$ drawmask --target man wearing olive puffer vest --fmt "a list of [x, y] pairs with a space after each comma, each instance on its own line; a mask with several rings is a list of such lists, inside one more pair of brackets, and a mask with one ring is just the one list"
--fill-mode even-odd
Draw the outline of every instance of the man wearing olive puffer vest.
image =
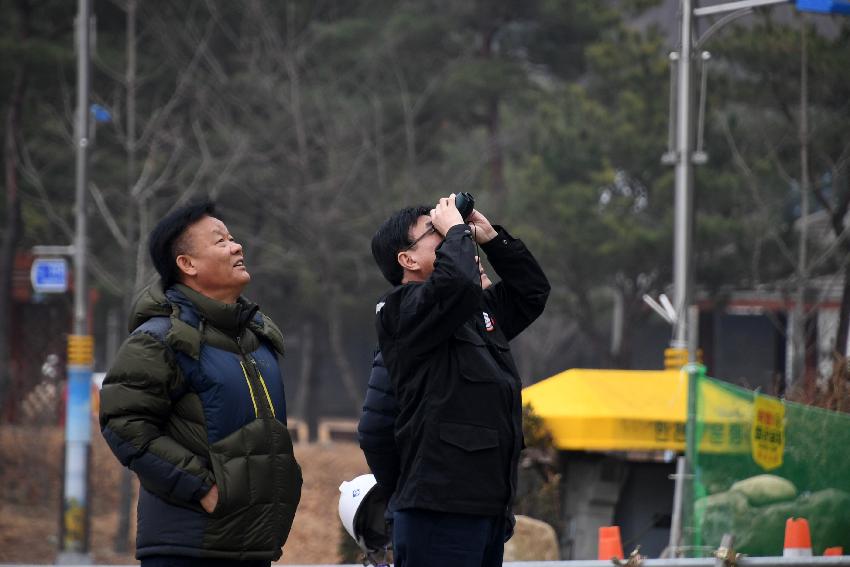
[[143, 567], [236, 566], [264, 567], [280, 557], [300, 499], [302, 479], [286, 424], [284, 387], [278, 358], [283, 352], [283, 338], [277, 326], [240, 293], [250, 280], [241, 248], [216, 214], [211, 202], [183, 206], [162, 219], [149, 236], [149, 252], [162, 281], [141, 292], [131, 315], [130, 332], [105, 379], [101, 395], [100, 425], [105, 439], [122, 464], [134, 471], [140, 480], [136, 553]]

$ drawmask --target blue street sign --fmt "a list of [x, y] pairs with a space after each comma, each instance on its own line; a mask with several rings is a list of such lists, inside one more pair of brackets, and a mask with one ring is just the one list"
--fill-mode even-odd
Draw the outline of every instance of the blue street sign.
[[92, 116], [96, 122], [102, 123], [106, 123], [111, 122], [112, 119], [111, 114], [108, 109], [100, 105], [96, 104], [92, 104], [90, 107], [90, 111]]
[[850, 15], [850, 0], [797, 0], [796, 6], [798, 10], [823, 13], [830, 13]]
[[68, 264], [65, 258], [38, 258], [33, 261], [30, 273], [31, 282], [34, 291], [38, 293], [63, 293], [67, 291], [68, 285]]

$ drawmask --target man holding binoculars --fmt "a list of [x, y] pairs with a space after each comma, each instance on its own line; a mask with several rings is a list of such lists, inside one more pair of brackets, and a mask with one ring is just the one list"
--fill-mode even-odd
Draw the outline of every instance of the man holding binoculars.
[[[399, 408], [394, 432], [399, 455], [399, 472], [392, 501], [394, 557], [397, 567], [444, 565], [479, 567], [501, 565], [506, 535], [510, 533], [510, 505], [516, 488], [517, 466], [522, 443], [520, 380], [508, 343], [541, 314], [550, 290], [545, 274], [523, 243], [473, 209], [472, 197], [467, 193], [441, 198], [434, 208], [408, 207], [394, 214], [382, 224], [372, 239], [372, 253], [385, 278], [394, 286], [380, 301], [376, 315], [378, 338]], [[486, 254], [500, 281], [484, 290], [476, 258], [477, 245]]]

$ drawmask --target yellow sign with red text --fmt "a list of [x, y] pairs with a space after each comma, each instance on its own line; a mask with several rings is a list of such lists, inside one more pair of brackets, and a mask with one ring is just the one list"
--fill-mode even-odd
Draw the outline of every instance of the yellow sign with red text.
[[756, 394], [753, 401], [753, 417], [751, 435], [751, 446], [753, 460], [765, 470], [770, 470], [780, 467], [783, 462], [783, 458], [785, 442], [785, 407], [781, 400]]

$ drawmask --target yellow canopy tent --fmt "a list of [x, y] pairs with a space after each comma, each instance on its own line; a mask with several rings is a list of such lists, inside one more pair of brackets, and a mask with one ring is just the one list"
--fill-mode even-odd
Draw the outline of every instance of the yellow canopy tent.
[[[674, 370], [642, 371], [583, 369], [570, 369], [523, 389], [523, 403], [531, 405], [535, 413], [543, 419], [559, 449], [600, 451], [669, 450], [684, 451], [688, 377], [686, 373]], [[728, 393], [708, 382], [701, 380], [699, 389], [702, 429], [700, 450], [712, 452], [749, 452], [750, 425], [752, 420], [752, 404]]]

